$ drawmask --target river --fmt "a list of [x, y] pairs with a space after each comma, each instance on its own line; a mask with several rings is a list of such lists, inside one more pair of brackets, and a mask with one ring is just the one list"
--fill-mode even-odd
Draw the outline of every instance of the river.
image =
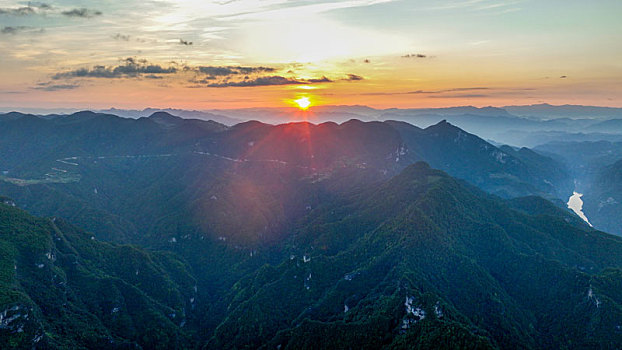
[[591, 226], [592, 226], [585, 214], [584, 214], [582, 210], [583, 204], [583, 200], [580, 198], [584, 195], [575, 191], [574, 191], [572, 196], [570, 196], [568, 201], [567, 204], [568, 208], [572, 210], [581, 218]]

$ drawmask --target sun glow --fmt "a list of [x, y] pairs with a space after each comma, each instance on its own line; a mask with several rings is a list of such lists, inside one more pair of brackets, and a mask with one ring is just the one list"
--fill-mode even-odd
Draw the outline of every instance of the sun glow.
[[300, 110], [306, 110], [311, 106], [311, 102], [308, 97], [302, 97], [294, 101]]

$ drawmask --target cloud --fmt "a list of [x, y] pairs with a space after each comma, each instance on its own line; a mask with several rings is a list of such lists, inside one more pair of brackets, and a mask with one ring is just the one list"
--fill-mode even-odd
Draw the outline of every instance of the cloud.
[[257, 73], [268, 73], [275, 72], [277, 68], [258, 66], [259, 67], [237, 66], [198, 66], [194, 69], [199, 72], [211, 76], [222, 76], [243, 75]]
[[341, 80], [350, 81], [360, 81], [365, 79], [362, 76], [354, 74], [347, 74], [347, 77]]
[[0, 8], [0, 15], [5, 14], [5, 15], [22, 16], [33, 15], [37, 12], [34, 6], [25, 6], [25, 7], [11, 8]]
[[276, 73], [281, 69], [265, 66], [193, 66], [172, 62], [167, 65], [156, 64], [143, 59], [130, 57], [123, 60], [118, 65], [97, 65], [58, 72], [50, 76], [52, 81], [67, 80], [73, 82], [77, 79], [83, 78], [114, 79], [123, 79], [132, 78], [158, 80], [173, 76], [182, 78], [193, 84], [191, 87], [212, 87], [216, 88], [235, 87], [273, 86], [299, 84], [304, 85], [311, 84], [332, 83], [338, 80], [345, 81], [359, 81], [365, 78], [355, 74], [348, 74], [340, 79], [333, 79], [324, 75], [318, 77], [304, 78], [298, 78], [293, 75], [286, 77]]
[[125, 35], [118, 33], [112, 36], [112, 38], [116, 40], [125, 41], [129, 41], [130, 39], [130, 35]]
[[220, 88], [225, 87], [245, 87], [268, 86], [281, 85], [302, 84], [306, 84], [307, 82], [300, 80], [282, 77], [283, 76], [266, 76], [264, 77], [258, 77], [258, 78], [239, 81], [228, 81], [208, 84], [207, 87], [216, 87]]
[[61, 14], [68, 17], [87, 18], [91, 18], [93, 17], [102, 15], [102, 12], [97, 10], [92, 10], [85, 8], [78, 8], [70, 10], [61, 12]]
[[54, 84], [51, 82], [47, 82], [43, 83], [38, 83], [37, 86], [32, 88], [33, 89], [37, 90], [50, 91], [71, 90], [80, 87], [80, 85], [78, 84], [70, 84], [72, 83], [64, 84]]
[[419, 90], [399, 92], [380, 92], [364, 93], [361, 95], [396, 95], [419, 94], [442, 94], [456, 92], [467, 92], [472, 91], [491, 90], [491, 87], [462, 87], [458, 88], [454, 88], [438, 90]]
[[322, 76], [321, 78], [309, 79], [305, 81], [308, 83], [329, 83], [333, 82], [333, 81], [325, 76]]
[[[270, 76], [263, 76], [252, 78], [245, 76], [243, 80], [238, 80], [232, 81], [227, 79], [217, 82], [209, 81], [217, 78], [213, 76], [209, 76], [204, 80], [195, 80], [191, 82], [202, 84], [200, 83], [205, 83], [207, 87], [215, 87], [219, 88], [228, 87], [249, 87], [262, 86], [285, 85], [291, 85], [296, 84], [305, 85], [310, 84], [333, 83], [333, 80], [325, 76], [318, 78], [301, 79], [297, 78], [288, 78], [276, 75]], [[354, 81], [363, 80], [363, 77], [353, 74], [348, 74], [348, 77], [340, 80]]]
[[427, 58], [427, 55], [423, 54], [422, 54], [416, 53], [418, 54], [407, 54], [400, 57], [404, 58]]
[[179, 41], [180, 44], [183, 45], [188, 46], [193, 45], [193, 42], [184, 40], [180, 38]]
[[53, 9], [53, 6], [49, 4], [40, 2], [29, 2], [28, 5], [29, 7], [33, 7], [44, 10], [49, 10]]
[[568, 77], [566, 75], [562, 75], [561, 77], [560, 75], [560, 79], [565, 79]]
[[491, 97], [491, 95], [481, 94], [451, 94], [447, 95], [434, 95], [426, 96], [429, 98], [484, 98]]
[[115, 66], [104, 66], [100, 65], [90, 68], [82, 68], [64, 72], [60, 72], [53, 75], [52, 79], [57, 80], [61, 79], [82, 78], [116, 78], [139, 77], [147, 75], [168, 74], [172, 74], [178, 72], [177, 68], [173, 66], [166, 67], [156, 64], [152, 64], [145, 60], [138, 60], [130, 57], [125, 59], [123, 64]]
[[21, 32], [37, 32], [41, 33], [45, 30], [41, 28], [39, 29], [34, 27], [26, 26], [7, 26], [0, 28], [0, 34], [9, 35], [14, 35]]
[[5, 34], [16, 34], [16, 33], [25, 29], [29, 27], [21, 26], [5, 26], [0, 29], [0, 33]]

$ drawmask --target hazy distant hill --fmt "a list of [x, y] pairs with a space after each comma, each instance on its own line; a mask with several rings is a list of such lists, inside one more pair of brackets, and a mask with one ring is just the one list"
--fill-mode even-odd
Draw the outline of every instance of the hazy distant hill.
[[[438, 108], [380, 109], [357, 105], [351, 106], [314, 106], [305, 112], [293, 107], [204, 110], [162, 109], [148, 108], [141, 110], [108, 109], [100, 111], [105, 114], [113, 114], [128, 118], [146, 117], [158, 111], [162, 111], [184, 118], [216, 121], [227, 126], [231, 126], [243, 121], [258, 120], [267, 123], [277, 124], [301, 121], [306, 121], [314, 123], [333, 122], [342, 123], [352, 119], [367, 121], [401, 120], [420, 127], [427, 127], [445, 120], [467, 131], [502, 144], [531, 147], [560, 139], [564, 137], [577, 141], [617, 140], [622, 137], [622, 109], [617, 108], [586, 106], [555, 106], [544, 104], [540, 105], [496, 107], [477, 107], [469, 106]], [[32, 110], [40, 116], [48, 114], [43, 110]], [[64, 114], [70, 110], [59, 110]]]
[[563, 117], [561, 118], [594, 118], [599, 119], [622, 118], [622, 108], [603, 107], [575, 105], [564, 105], [556, 106], [548, 104], [538, 104], [534, 105], [514, 106], [506, 106], [502, 108], [513, 115], [537, 117], [547, 119]]
[[102, 110], [98, 112], [113, 114], [122, 117], [138, 119], [136, 118], [147, 117], [157, 112], [165, 112], [182, 118], [189, 119], [209, 120], [230, 126], [239, 123], [241, 120], [205, 111], [174, 109], [170, 108], [164, 109], [147, 108], [142, 110], [130, 110], [111, 108], [112, 109]]

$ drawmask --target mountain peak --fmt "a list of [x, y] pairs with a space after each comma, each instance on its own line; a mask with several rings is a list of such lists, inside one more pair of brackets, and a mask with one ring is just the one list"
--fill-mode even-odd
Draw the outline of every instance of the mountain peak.
[[162, 111], [158, 111], [153, 113], [147, 118], [151, 119], [162, 120], [178, 120], [182, 119], [182, 118], [175, 116], [167, 112]]
[[178, 125], [182, 120], [183, 122], [183, 118], [178, 117], [171, 114], [167, 112], [161, 111], [157, 111], [159, 112], [155, 112], [148, 117], [148, 119], [166, 127], [172, 127]]
[[430, 131], [447, 131], [454, 130], [452, 131], [460, 130], [462, 130], [461, 129], [450, 123], [445, 119], [444, 119], [439, 122], [426, 128], [425, 130]]

